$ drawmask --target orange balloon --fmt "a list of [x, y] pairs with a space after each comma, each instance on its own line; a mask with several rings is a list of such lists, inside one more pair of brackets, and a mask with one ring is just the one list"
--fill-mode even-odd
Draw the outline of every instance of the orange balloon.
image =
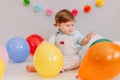
[[90, 47], [85, 56], [78, 71], [78, 76], [83, 80], [107, 80], [111, 79], [119, 74], [120, 70], [120, 46], [114, 43], [110, 42], [102, 42], [97, 44], [96, 44], [91, 47]]

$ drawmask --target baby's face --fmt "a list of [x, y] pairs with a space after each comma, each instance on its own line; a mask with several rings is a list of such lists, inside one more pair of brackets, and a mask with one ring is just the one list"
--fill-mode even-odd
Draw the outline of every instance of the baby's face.
[[70, 21], [68, 22], [59, 24], [58, 28], [64, 33], [67, 34], [71, 34], [74, 30], [75, 26], [74, 28], [75, 21]]

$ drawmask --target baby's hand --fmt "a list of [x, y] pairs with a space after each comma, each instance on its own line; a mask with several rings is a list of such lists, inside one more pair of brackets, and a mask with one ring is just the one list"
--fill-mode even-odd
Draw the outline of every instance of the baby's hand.
[[86, 37], [88, 40], [92, 38], [95, 34], [92, 32], [90, 32]]
[[87, 36], [86, 34], [86, 37], [82, 40], [81, 45], [85, 45], [89, 43], [90, 39], [95, 35], [92, 31], [91, 34], [90, 32]]

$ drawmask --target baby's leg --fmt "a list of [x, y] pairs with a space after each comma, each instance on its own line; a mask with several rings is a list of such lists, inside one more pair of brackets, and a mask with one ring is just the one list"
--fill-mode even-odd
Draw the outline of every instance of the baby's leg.
[[76, 77], [76, 80], [80, 80], [80, 78], [78, 74]]
[[27, 71], [30, 72], [36, 72], [36, 70], [33, 65], [27, 65], [26, 68]]
[[71, 56], [64, 56], [64, 63], [63, 70], [71, 70], [79, 68], [81, 60], [79, 56], [75, 55]]

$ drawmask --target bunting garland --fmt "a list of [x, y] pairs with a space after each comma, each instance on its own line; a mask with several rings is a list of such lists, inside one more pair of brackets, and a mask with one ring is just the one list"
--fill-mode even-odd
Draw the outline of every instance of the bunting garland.
[[[104, 4], [104, 0], [96, 0], [94, 5], [97, 7], [102, 7]], [[87, 13], [91, 12], [92, 6], [90, 5], [86, 5], [83, 7], [83, 11], [86, 13]], [[45, 9], [45, 12], [47, 16], [51, 16], [53, 14], [54, 10], [50, 8], [49, 7], [46, 11]], [[42, 8], [41, 6], [37, 4], [38, 5], [33, 5], [34, 7], [34, 11], [39, 12], [43, 9]], [[79, 11], [78, 9], [74, 9], [70, 11], [72, 12], [71, 13], [75, 16], [77, 16]], [[29, 6], [31, 4], [30, 0], [24, 0], [23, 2], [25, 6]]]

